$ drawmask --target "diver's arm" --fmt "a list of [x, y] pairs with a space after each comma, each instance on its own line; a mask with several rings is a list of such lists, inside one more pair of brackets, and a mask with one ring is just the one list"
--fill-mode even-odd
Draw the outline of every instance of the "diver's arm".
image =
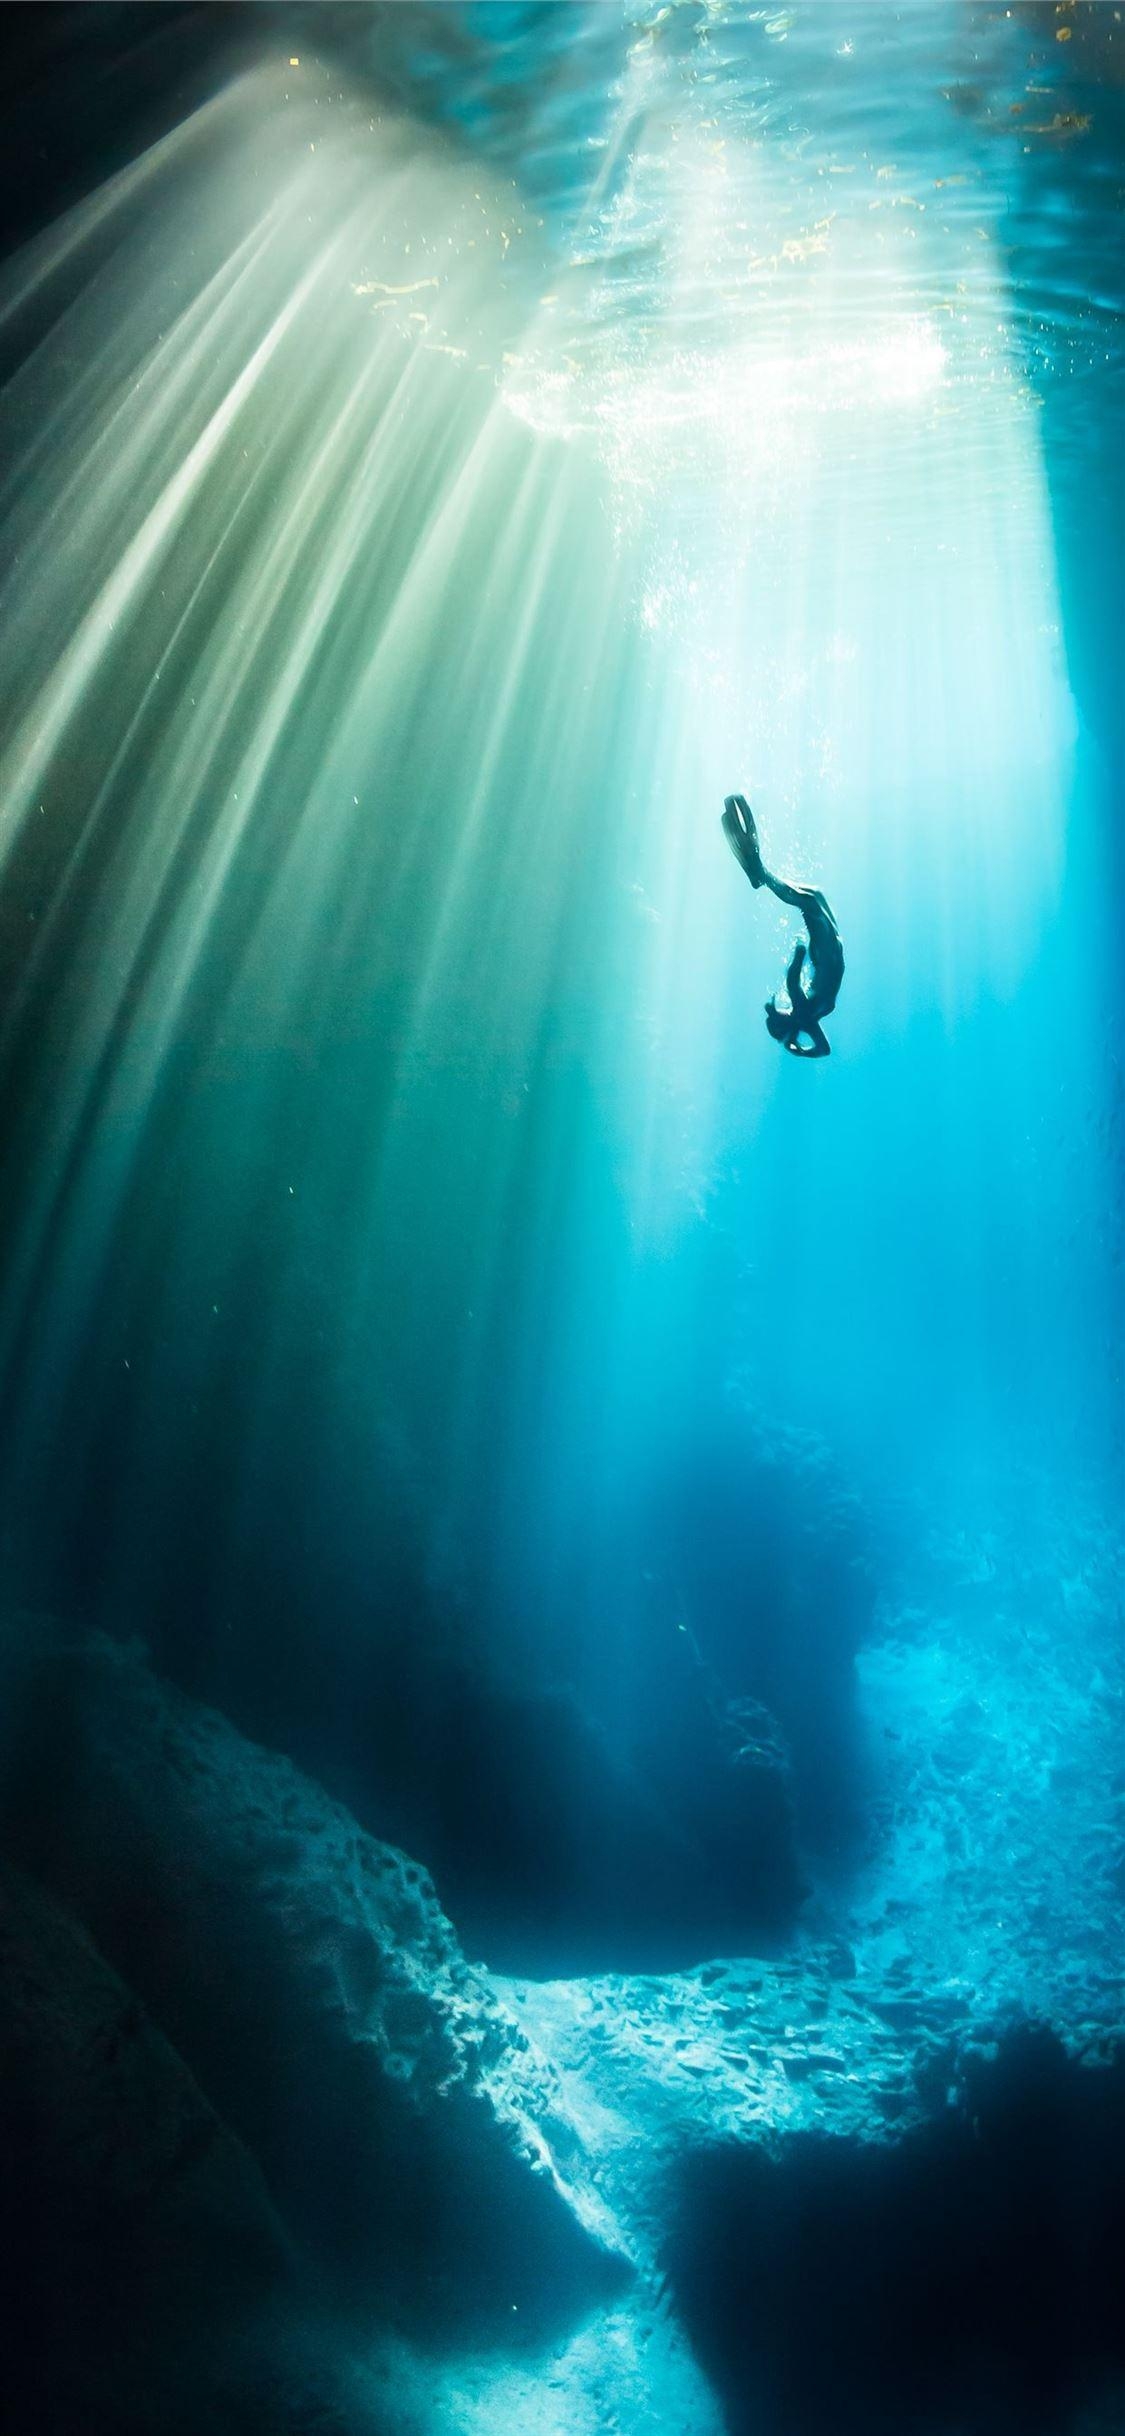
[[819, 1022], [814, 1017], [801, 1027], [809, 1034], [810, 1045], [802, 1046], [798, 1040], [792, 1039], [785, 1045], [791, 1054], [807, 1059], [824, 1058], [831, 1054], [830, 1044]]
[[806, 955], [805, 942], [798, 942], [795, 947], [786, 974], [786, 987], [794, 1012], [798, 1011], [807, 1002], [808, 994], [805, 990], [802, 981], [802, 972]]

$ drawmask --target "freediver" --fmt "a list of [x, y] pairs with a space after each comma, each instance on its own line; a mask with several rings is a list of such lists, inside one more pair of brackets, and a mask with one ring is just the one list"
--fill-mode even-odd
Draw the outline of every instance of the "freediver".
[[[722, 825], [733, 853], [755, 889], [764, 885], [780, 900], [795, 907], [806, 925], [809, 946], [802, 941], [796, 944], [785, 978], [792, 1012], [780, 1010], [775, 997], [765, 1003], [767, 1031], [791, 1054], [808, 1058], [826, 1057], [832, 1052], [821, 1022], [835, 1008], [845, 965], [837, 922], [821, 890], [792, 883], [769, 872], [763, 863], [753, 814], [742, 795], [726, 797]], [[812, 988], [806, 988], [801, 977], [808, 954]]]

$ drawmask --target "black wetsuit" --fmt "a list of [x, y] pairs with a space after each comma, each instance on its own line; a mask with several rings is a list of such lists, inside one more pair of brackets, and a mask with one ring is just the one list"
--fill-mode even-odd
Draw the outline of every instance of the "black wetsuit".
[[[785, 979], [793, 1013], [787, 1015], [772, 999], [766, 1006], [767, 1028], [791, 1054], [807, 1057], [829, 1056], [831, 1047], [822, 1029], [822, 1019], [834, 1009], [845, 967], [839, 931], [829, 903], [821, 891], [778, 878], [764, 867], [752, 812], [742, 796], [726, 797], [722, 826], [734, 853], [755, 888], [765, 885], [782, 901], [796, 907], [808, 931], [809, 950], [802, 941], [796, 944]], [[802, 980], [807, 955], [811, 968], [811, 988]]]

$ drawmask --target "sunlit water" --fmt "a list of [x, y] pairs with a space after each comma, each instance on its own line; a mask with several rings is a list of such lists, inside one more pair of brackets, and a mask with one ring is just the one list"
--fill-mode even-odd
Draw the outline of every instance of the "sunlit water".
[[[227, 1596], [232, 1552], [297, 1478], [333, 1575], [365, 1564], [362, 1480], [389, 1431], [423, 1489], [434, 1560], [542, 1597], [562, 1545], [609, 1530], [621, 1485], [700, 1397], [717, 1415], [735, 1375], [763, 1414], [826, 1433], [868, 1486], [1004, 1504], [1023, 1462], [1100, 1472], [1114, 1400], [1106, 1318], [1110, 1065], [1066, 1002], [1104, 953], [1097, 768], [1072, 697], [1042, 435], [1045, 385], [1119, 396], [1120, 336], [1098, 291], [1013, 288], [1004, 247], [1028, 158], [1088, 140], [1048, 13], [919, 9], [572, 11], [442, 12], [343, 12], [343, 54], [291, 55], [277, 19], [231, 86], [27, 252], [7, 281], [7, 327], [25, 358], [7, 394], [4, 818], [10, 1221], [2, 1310], [13, 1413], [9, 1513], [32, 1571], [68, 1516], [86, 1598], [150, 1597], [195, 1530], [182, 1496], [208, 1499], [207, 1547], [190, 1560]], [[775, 863], [817, 878], [838, 909], [849, 965], [827, 1067], [791, 1070], [764, 1035], [760, 1007], [787, 962], [791, 918], [742, 884], [717, 830], [722, 794], [746, 789]], [[457, 136], [452, 145], [362, 86], [370, 64]]]

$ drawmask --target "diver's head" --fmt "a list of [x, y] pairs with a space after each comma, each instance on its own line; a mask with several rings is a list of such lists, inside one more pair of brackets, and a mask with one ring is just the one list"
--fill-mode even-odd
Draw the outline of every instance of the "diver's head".
[[788, 1042], [792, 1025], [792, 1017], [778, 1009], [773, 1000], [766, 1002], [765, 1008], [766, 1026], [772, 1038], [780, 1042]]

